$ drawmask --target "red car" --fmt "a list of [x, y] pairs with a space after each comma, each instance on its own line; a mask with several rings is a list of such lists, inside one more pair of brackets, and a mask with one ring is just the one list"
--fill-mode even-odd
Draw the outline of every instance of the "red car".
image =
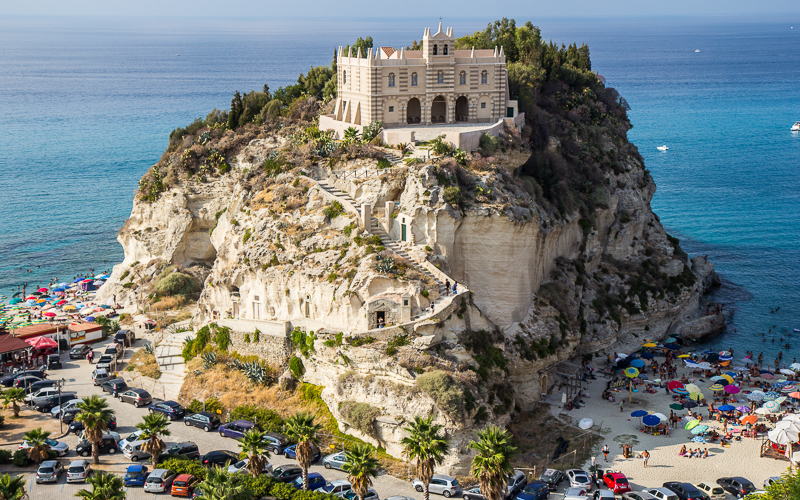
[[632, 491], [630, 485], [625, 475], [618, 471], [614, 471], [610, 472], [607, 472], [603, 477], [604, 482], [608, 488], [614, 492], [614, 494], [621, 494]]
[[170, 492], [172, 496], [178, 496], [191, 497], [199, 481], [196, 477], [188, 474], [181, 474], [174, 479]]

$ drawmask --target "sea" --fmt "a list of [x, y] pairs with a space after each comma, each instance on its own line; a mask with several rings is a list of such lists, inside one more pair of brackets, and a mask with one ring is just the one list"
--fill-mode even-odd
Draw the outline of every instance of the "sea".
[[[24, 283], [31, 287], [74, 278], [79, 273], [107, 270], [124, 257], [115, 236], [130, 213], [139, 177], [162, 156], [169, 132], [216, 108], [228, 109], [233, 92], [289, 85], [312, 66], [330, 64], [335, 47], [372, 35], [376, 45], [405, 46], [422, 37], [424, 27], [437, 28], [438, 18], [317, 19], [211, 18], [11, 17], [0, 17], [0, 295], [9, 297]], [[766, 17], [626, 18], [538, 18], [532, 15], [515, 17], [541, 27], [544, 37], [558, 43], [588, 43], [594, 68], [628, 101], [633, 129], [629, 132], [659, 187], [651, 205], [667, 229], [690, 254], [708, 255], [724, 283], [712, 296], [732, 314], [727, 332], [702, 346], [714, 350], [734, 348], [736, 357], [748, 350], [763, 352], [769, 361], [781, 351], [785, 362], [799, 356], [800, 296], [800, 135], [789, 130], [800, 117], [800, 15]], [[443, 20], [458, 36], [484, 28], [491, 19], [455, 18]]]

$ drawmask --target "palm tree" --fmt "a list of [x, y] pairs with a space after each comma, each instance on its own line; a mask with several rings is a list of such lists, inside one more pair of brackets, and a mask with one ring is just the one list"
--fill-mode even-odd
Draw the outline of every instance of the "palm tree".
[[286, 435], [292, 440], [297, 442], [296, 451], [297, 460], [302, 470], [303, 484], [303, 489], [308, 491], [308, 470], [313, 459], [314, 451], [314, 446], [318, 444], [319, 440], [317, 436], [318, 432], [323, 428], [321, 424], [314, 423], [314, 416], [306, 412], [302, 412], [292, 415], [285, 423]]
[[343, 142], [346, 144], [350, 144], [358, 141], [360, 133], [357, 128], [353, 127], [349, 127], [344, 131]]
[[137, 424], [136, 428], [143, 431], [141, 439], [146, 441], [142, 446], [143, 450], [150, 454], [153, 466], [158, 463], [159, 456], [166, 447], [161, 437], [169, 436], [170, 432], [167, 428], [170, 423], [169, 419], [161, 413], [153, 413], [144, 416], [143, 421]]
[[25, 477], [21, 475], [17, 476], [12, 476], [8, 474], [2, 474], [0, 477], [0, 500], [27, 500], [28, 496], [25, 490]]
[[14, 417], [19, 417], [20, 407], [18, 403], [24, 401], [25, 393], [23, 388], [12, 388], [3, 393], [3, 397], [5, 405], [7, 406], [11, 403]]
[[439, 435], [444, 426], [432, 424], [433, 416], [424, 419], [416, 416], [411, 424], [404, 429], [409, 435], [403, 438], [400, 443], [403, 448], [403, 453], [411, 460], [416, 459], [416, 471], [418, 479], [423, 483], [423, 500], [429, 500], [429, 484], [434, 473], [434, 467], [441, 464], [449, 447], [448, 439]]
[[92, 492], [85, 489], [80, 490], [74, 495], [85, 500], [124, 500], [126, 496], [122, 479], [116, 475], [102, 471], [98, 471], [86, 478], [86, 482], [92, 486]]
[[495, 425], [489, 425], [476, 433], [479, 440], [470, 442], [468, 447], [477, 453], [472, 462], [471, 473], [480, 482], [480, 493], [486, 500], [503, 500], [507, 489], [507, 478], [514, 471], [509, 459], [516, 454], [517, 448], [511, 445], [512, 436], [504, 429]]
[[92, 445], [92, 454], [94, 464], [99, 464], [99, 445], [102, 439], [103, 432], [107, 430], [107, 426], [114, 414], [114, 410], [110, 408], [105, 398], [101, 398], [95, 395], [84, 399], [76, 407], [82, 411], [75, 418], [75, 420], [84, 424], [85, 430], [84, 436]]
[[352, 449], [345, 452], [345, 456], [346, 460], [342, 467], [343, 471], [348, 473], [348, 480], [351, 484], [354, 491], [358, 496], [360, 500], [365, 498], [369, 487], [372, 486], [372, 477], [377, 477], [378, 468], [380, 464], [370, 446], [366, 444], [356, 444]]
[[41, 427], [33, 429], [24, 434], [24, 440], [29, 446], [26, 450], [29, 459], [38, 464], [46, 460], [49, 456], [50, 446], [47, 442], [51, 434], [51, 431], [43, 431]]
[[247, 467], [250, 473], [255, 477], [261, 474], [268, 461], [269, 455], [265, 441], [264, 442], [265, 433], [254, 429], [250, 429], [244, 433], [243, 437], [239, 439], [240, 457], [248, 459]]
[[198, 485], [198, 488], [201, 493], [197, 498], [200, 500], [243, 500], [252, 496], [250, 491], [244, 486], [244, 475], [229, 473], [225, 468], [215, 467], [208, 470], [205, 480]]

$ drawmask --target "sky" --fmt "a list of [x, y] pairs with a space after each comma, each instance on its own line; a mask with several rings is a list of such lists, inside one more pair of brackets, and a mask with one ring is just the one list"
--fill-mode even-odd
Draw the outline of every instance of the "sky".
[[2, 0], [0, 4], [0, 15], [51, 16], [84, 16], [89, 15], [112, 16], [199, 17], [297, 17], [301, 16], [322, 17], [347, 17], [372, 18], [397, 16], [406, 17], [430, 16], [459, 17], [485, 17], [494, 19], [499, 17], [564, 16], [649, 16], [768, 15], [781, 13], [800, 14], [800, 1], [794, 0], [537, 0], [502, 0], [498, 2], [488, 2], [484, 0], [440, 0], [434, 4], [427, 0], [405, 0], [401, 2], [376, 2], [372, 0], [348, 0], [341, 2], [326, 0], [302, 0], [298, 2], [281, 2], [274, 0], [168, 0], [138, 0], [134, 2], [120, 2], [105, 0], [39, 0], [35, 2]]

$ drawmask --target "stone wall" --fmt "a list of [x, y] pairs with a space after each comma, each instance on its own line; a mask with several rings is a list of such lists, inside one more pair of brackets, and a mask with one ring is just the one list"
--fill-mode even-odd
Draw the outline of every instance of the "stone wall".
[[[237, 320], [226, 319], [216, 322], [220, 325], [231, 329], [230, 335], [232, 343], [230, 349], [235, 351], [242, 355], [255, 355], [263, 359], [269, 364], [277, 367], [285, 364], [291, 355], [291, 347], [290, 326], [288, 322], [279, 322], [252, 320]], [[259, 340], [255, 341], [255, 329], [259, 329]], [[245, 335], [249, 335], [249, 342], [245, 341]]]

